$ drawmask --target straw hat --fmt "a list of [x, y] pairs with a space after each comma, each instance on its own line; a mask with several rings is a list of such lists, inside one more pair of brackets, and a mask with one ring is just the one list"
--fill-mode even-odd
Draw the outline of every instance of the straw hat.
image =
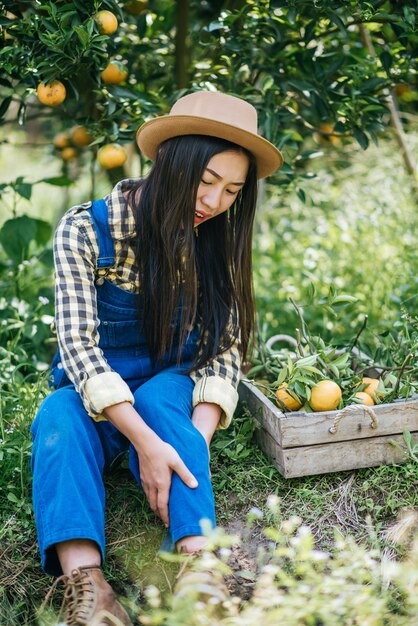
[[157, 117], [143, 124], [137, 132], [137, 143], [143, 154], [152, 160], [156, 158], [158, 147], [163, 141], [178, 136], [197, 134], [222, 138], [245, 148], [255, 156], [257, 163], [257, 178], [263, 178], [271, 174], [281, 167], [283, 163], [283, 158], [279, 150], [272, 144], [257, 133], [257, 111], [251, 104], [239, 98], [216, 92], [196, 92], [181, 98], [174, 104], [168, 115]]

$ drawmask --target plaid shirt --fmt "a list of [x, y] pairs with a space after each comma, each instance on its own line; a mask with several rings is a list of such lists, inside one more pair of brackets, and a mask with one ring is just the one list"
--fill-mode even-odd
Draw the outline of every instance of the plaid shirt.
[[[88, 209], [92, 203], [72, 207], [63, 217], [57, 227], [54, 240], [56, 315], [56, 326], [62, 364], [67, 375], [74, 384], [89, 415], [97, 421], [105, 419], [101, 412], [107, 407], [125, 401], [133, 402], [133, 396], [124, 380], [110, 367], [98, 345], [99, 338], [95, 283], [96, 275], [96, 261], [98, 257], [98, 244], [95, 231]], [[107, 279], [125, 290], [137, 292], [138, 284], [133, 241], [135, 237], [135, 219], [123, 193], [129, 190], [136, 181], [128, 179], [120, 182], [106, 198], [108, 209], [110, 231], [115, 245], [116, 264], [107, 272]], [[217, 403], [222, 409], [220, 428], [228, 427], [238, 400], [237, 386], [239, 381], [240, 358], [237, 340], [231, 348], [205, 367], [192, 373], [191, 377], [195, 384], [193, 395], [193, 407], [202, 402]]]

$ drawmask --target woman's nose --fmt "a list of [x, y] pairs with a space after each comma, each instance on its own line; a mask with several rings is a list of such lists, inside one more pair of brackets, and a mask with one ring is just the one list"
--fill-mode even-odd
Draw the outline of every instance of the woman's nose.
[[218, 209], [220, 205], [221, 199], [221, 192], [220, 190], [212, 189], [211, 191], [206, 193], [203, 198], [203, 201], [206, 206], [211, 209], [214, 210]]

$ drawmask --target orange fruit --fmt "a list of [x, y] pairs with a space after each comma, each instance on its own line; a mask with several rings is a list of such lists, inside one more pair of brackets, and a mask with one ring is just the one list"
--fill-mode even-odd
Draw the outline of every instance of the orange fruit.
[[54, 146], [58, 149], [66, 148], [69, 144], [69, 140], [68, 133], [65, 132], [61, 132], [54, 136], [53, 142]]
[[125, 67], [120, 63], [116, 61], [111, 61], [106, 67], [100, 74], [103, 81], [108, 84], [115, 85], [120, 84], [126, 80], [128, 73]]
[[84, 147], [90, 144], [93, 140], [93, 139], [86, 127], [82, 126], [75, 126], [71, 131], [71, 141], [75, 146], [80, 147]]
[[148, 5], [148, 0], [129, 0], [124, 4], [123, 9], [128, 13], [134, 15], [139, 15], [143, 13], [147, 9]]
[[106, 35], [110, 35], [117, 31], [118, 26], [118, 22], [116, 16], [110, 11], [106, 10], [102, 10], [95, 14], [93, 17], [98, 27], [99, 33]]
[[63, 83], [59, 80], [55, 80], [47, 84], [43, 82], [39, 83], [36, 91], [38, 99], [43, 104], [53, 107], [60, 105], [65, 100], [66, 96], [66, 89]]
[[395, 85], [393, 90], [397, 96], [402, 97], [411, 93], [411, 88], [408, 84], [402, 83], [398, 83], [400, 84]]
[[363, 384], [367, 384], [367, 387], [363, 391], [367, 394], [374, 400], [373, 395], [376, 394], [379, 398], [383, 397], [377, 392], [377, 388], [379, 384], [379, 379], [372, 378], [368, 377], [363, 377], [362, 382]]
[[[299, 409], [302, 405], [301, 401], [296, 399], [286, 391], [288, 384], [285, 382], [280, 385], [275, 394], [277, 399], [281, 401], [288, 411], [295, 411]], [[283, 409], [283, 406], [278, 401], [279, 408]]]
[[332, 124], [328, 122], [322, 122], [319, 127], [322, 132], [315, 132], [314, 137], [316, 141], [324, 145], [330, 145], [328, 144], [337, 145], [341, 142], [340, 141], [339, 137], [327, 134], [334, 132], [334, 128]]
[[61, 158], [65, 161], [71, 160], [77, 157], [78, 154], [76, 149], [72, 147], [65, 147], [61, 150], [60, 154]]
[[373, 399], [368, 393], [362, 392], [356, 392], [355, 397], [361, 400], [361, 404], [368, 406], [372, 406], [375, 404]]
[[335, 410], [339, 405], [342, 395], [341, 389], [334, 381], [328, 380], [322, 380], [313, 387], [311, 391], [311, 396], [309, 403], [313, 411], [328, 411]]
[[121, 167], [125, 162], [127, 158], [127, 153], [124, 147], [119, 144], [113, 143], [111, 144], [107, 144], [100, 148], [97, 155], [97, 159], [100, 165], [105, 169], [112, 169], [117, 167]]

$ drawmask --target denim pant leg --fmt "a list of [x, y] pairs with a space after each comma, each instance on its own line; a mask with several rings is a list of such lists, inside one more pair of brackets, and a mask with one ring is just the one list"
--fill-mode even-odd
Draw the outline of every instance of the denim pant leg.
[[104, 559], [105, 540], [104, 525], [105, 492], [102, 477], [103, 468], [124, 448], [128, 449], [128, 441], [108, 422], [95, 422], [88, 416], [76, 391], [72, 385], [56, 390], [43, 401], [31, 429], [33, 437], [32, 470], [33, 474], [33, 499], [39, 546], [44, 570], [48, 573], [58, 575], [62, 573], [54, 545], [59, 542], [71, 539], [90, 539], [97, 543]]
[[[161, 439], [174, 447], [183, 461], [196, 478], [199, 484], [195, 490], [190, 488], [173, 472], [169, 501], [170, 531], [172, 541], [176, 542], [186, 536], [203, 534], [200, 521], [207, 518], [215, 527], [215, 511], [213, 491], [210, 478], [208, 449], [204, 438], [191, 422], [193, 381], [176, 367], [171, 367], [154, 376], [134, 393], [135, 401], [134, 405], [139, 414], [150, 427]], [[131, 445], [130, 450], [130, 469], [140, 484], [138, 456]]]

